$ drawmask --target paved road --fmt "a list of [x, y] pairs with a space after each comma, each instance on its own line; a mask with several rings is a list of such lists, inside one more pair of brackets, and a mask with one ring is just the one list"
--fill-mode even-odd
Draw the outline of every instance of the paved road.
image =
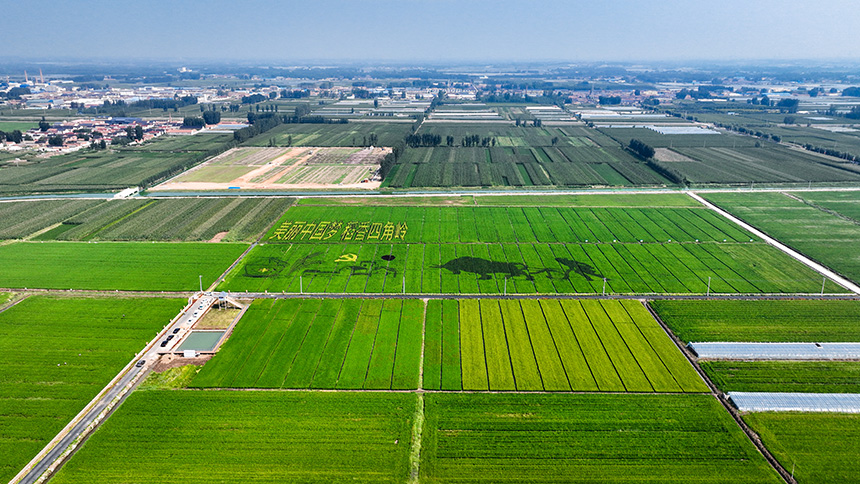
[[94, 422], [105, 409], [129, 383], [136, 376], [143, 371], [148, 371], [147, 368], [133, 367], [109, 390], [104, 395], [58, 443], [20, 480], [18, 484], [34, 484], [39, 478], [61, 455], [78, 437], [82, 435], [87, 427]]
[[[190, 328], [216, 300], [215, 296], [204, 295], [185, 308], [175, 320], [153, 340], [148, 344], [143, 353], [137, 356], [134, 362], [144, 361], [143, 366], [129, 365], [129, 369], [122, 377], [108, 385], [97, 401], [90, 403], [90, 408], [72, 428], [68, 430], [54, 446], [19, 480], [17, 484], [33, 484], [58, 460], [70, 445], [86, 433], [87, 428], [92, 424], [114, 399], [116, 399], [136, 376], [145, 376], [144, 372], [150, 371], [151, 367], [161, 354], [173, 351]], [[122, 399], [117, 403], [118, 407], [130, 392], [122, 395]], [[165, 346], [160, 344], [167, 340]], [[167, 339], [168, 335], [173, 338]]]

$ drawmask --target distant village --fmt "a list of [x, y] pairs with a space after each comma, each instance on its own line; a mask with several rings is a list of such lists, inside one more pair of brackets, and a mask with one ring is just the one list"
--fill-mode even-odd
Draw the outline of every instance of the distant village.
[[[8, 151], [31, 150], [49, 153], [70, 152], [89, 147], [100, 149], [112, 144], [140, 143], [164, 134], [185, 135], [202, 131], [229, 132], [247, 125], [236, 122], [248, 112], [272, 109], [277, 112], [276, 100], [316, 100], [308, 103], [308, 115], [326, 118], [390, 117], [406, 119], [426, 115], [432, 120], [507, 121], [492, 104], [513, 102], [530, 104], [525, 109], [530, 118], [553, 122], [587, 121], [590, 116], [643, 108], [649, 110], [684, 99], [715, 102], [769, 103], [778, 112], [787, 106], [797, 113], [797, 99], [803, 100], [812, 110], [799, 113], [833, 110], [842, 91], [833, 86], [807, 86], [763, 80], [725, 79], [724, 85], [667, 82], [655, 83], [653, 89], [642, 90], [631, 88], [623, 77], [599, 79], [601, 89], [558, 88], [538, 89], [523, 85], [497, 84], [486, 76], [476, 76], [470, 81], [416, 81], [412, 87], [362, 80], [252, 79], [253, 87], [180, 87], [167, 85], [111, 86], [112, 79], [80, 84], [67, 79], [45, 79], [40, 70], [38, 77], [24, 73], [23, 81], [0, 81], [0, 111], [26, 109], [35, 115], [41, 110], [70, 110], [81, 117], [60, 121], [42, 121], [39, 127], [22, 132], [0, 134], [0, 149]], [[186, 126], [182, 119], [190, 113], [177, 109], [192, 104], [218, 112], [217, 121], [204, 126]], [[220, 112], [233, 113], [230, 120], [220, 124]], [[589, 106], [599, 108], [601, 112], [591, 112]]]

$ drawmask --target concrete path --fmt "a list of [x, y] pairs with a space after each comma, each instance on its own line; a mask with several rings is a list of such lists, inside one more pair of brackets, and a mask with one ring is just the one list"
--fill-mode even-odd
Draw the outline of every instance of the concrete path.
[[852, 282], [831, 270], [783, 244], [747, 223], [714, 205], [695, 193], [688, 191], [688, 195], [710, 209], [752, 233], [766, 242], [819, 273], [856, 294], [860, 294], [860, 287]]

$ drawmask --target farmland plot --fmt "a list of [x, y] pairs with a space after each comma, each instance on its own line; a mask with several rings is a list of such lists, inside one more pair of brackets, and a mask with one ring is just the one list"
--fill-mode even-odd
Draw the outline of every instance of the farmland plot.
[[0, 247], [0, 266], [5, 267], [0, 276], [0, 287], [20, 288], [138, 290], [196, 290], [199, 284], [198, 275], [202, 275], [203, 284], [212, 283], [248, 246], [243, 244], [143, 243], [96, 243], [54, 242], [38, 243], [20, 242]]
[[854, 244], [860, 235], [860, 227], [855, 222], [842, 218], [809, 205], [800, 200], [778, 193], [741, 194], [737, 193], [715, 193], [707, 195], [708, 200], [712, 202], [775, 238], [841, 274], [855, 281], [860, 281], [860, 264], [853, 249]]
[[860, 478], [860, 465], [857, 457], [860, 453], [860, 440], [857, 435], [860, 430], [860, 414], [830, 414], [769, 412], [771, 413], [750, 413], [742, 417], [759, 435], [766, 446], [786, 469], [792, 469], [798, 482], [833, 483], [855, 482]]
[[245, 146], [268, 146], [271, 139], [278, 146], [308, 146], [331, 147], [359, 147], [368, 146], [368, 138], [373, 134], [377, 139], [378, 146], [391, 146], [403, 140], [405, 136], [412, 132], [412, 123], [355, 122], [342, 124], [282, 124], [268, 131], [264, 135], [255, 137], [246, 142]]
[[[640, 303], [632, 301], [523, 300], [488, 300], [431, 301], [426, 322], [428, 343], [425, 347], [424, 388], [445, 390], [538, 391], [701, 392], [708, 388], [682, 355]], [[462, 386], [449, 377], [462, 374]], [[459, 328], [460, 337], [452, 330], [448, 328]]]
[[153, 191], [188, 190], [267, 189], [330, 187], [335, 186], [348, 186], [362, 188], [375, 188], [379, 186], [379, 182], [369, 183], [378, 169], [383, 158], [392, 151], [388, 148], [328, 148], [310, 147], [270, 148], [244, 147], [234, 148], [211, 159], [197, 167], [152, 189]]
[[657, 312], [662, 320], [685, 342], [719, 341], [762, 342], [860, 342], [860, 302], [847, 300], [820, 301], [808, 300], [714, 301], [680, 301], [656, 300], [649, 303]]
[[[713, 293], [772, 293], [820, 291], [820, 279], [812, 272], [709, 210], [688, 208], [662, 209], [630, 207], [589, 208], [581, 207], [420, 207], [382, 206], [369, 208], [310, 205], [291, 208], [254, 249], [227, 277], [221, 289], [236, 291], [269, 291], [354, 292], [492, 293], [517, 292], [564, 293], [706, 293], [709, 285]], [[826, 291], [844, 291], [829, 282]]]
[[700, 365], [714, 383], [725, 392], [733, 391], [744, 392], [792, 392], [815, 393], [860, 393], [860, 362], [853, 361], [701, 361]]
[[[222, 241], [229, 242], [254, 240], [278, 218], [291, 203], [293, 199], [283, 198], [213, 198], [209, 199], [169, 199], [157, 200], [135, 199], [111, 200], [88, 206], [76, 213], [70, 211], [76, 202], [58, 202], [62, 204], [71, 204], [70, 208], [59, 208], [55, 226], [36, 235], [32, 240], [45, 241], [57, 240], [74, 241], [109, 240], [120, 241]], [[29, 216], [35, 221], [48, 217], [32, 213], [38, 206], [11, 204], [14, 208], [9, 215], [20, 217]], [[33, 221], [21, 223], [31, 226]]]
[[723, 482], [727, 481], [748, 483], [781, 482], [780, 478], [748, 440], [738, 426], [713, 397], [702, 395], [548, 395], [505, 394], [427, 394], [425, 398], [426, 420], [422, 439], [421, 482], [594, 482]]
[[[170, 480], [225, 482], [345, 482], [404, 482], [408, 477], [411, 422], [416, 397], [412, 394], [388, 393], [224, 392], [170, 391], [136, 391], [60, 471], [52, 483], [71, 483], [162, 482], [168, 475]], [[166, 422], [172, 438], [163, 439]]]
[[0, 431], [0, 481], [7, 482], [48, 443], [145, 345], [149, 339], [169, 321], [184, 304], [181, 300], [147, 298], [139, 299], [110, 298], [64, 299], [32, 296], [0, 314], [0, 418], [3, 422]]
[[290, 299], [277, 301], [259, 300], [252, 305], [220, 352], [199, 373], [191, 386], [204, 387], [359, 389], [417, 389], [422, 335], [423, 305], [419, 300], [376, 300]]

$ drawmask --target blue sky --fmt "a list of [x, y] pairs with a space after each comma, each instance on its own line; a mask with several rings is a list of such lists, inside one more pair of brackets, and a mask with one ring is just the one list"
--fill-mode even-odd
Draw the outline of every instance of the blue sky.
[[860, 58], [857, 44], [860, 13], [856, 0], [723, 0], [719, 1], [671, 0], [510, 1], [506, 0], [332, 0], [300, 1], [148, 0], [135, 2], [93, 1], [35, 1], [7, 2], [0, 17], [0, 56], [30, 58], [155, 58], [167, 60], [282, 61], [360, 61], [365, 60], [433, 62], [470, 61], [483, 62], [545, 60], [583, 61], [801, 59]]

